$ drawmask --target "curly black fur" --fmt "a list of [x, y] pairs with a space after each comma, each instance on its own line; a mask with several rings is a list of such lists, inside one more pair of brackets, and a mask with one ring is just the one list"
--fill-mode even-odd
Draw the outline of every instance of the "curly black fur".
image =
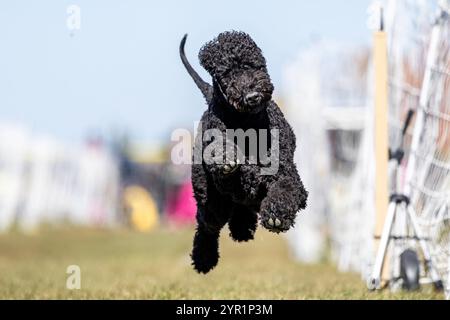
[[[205, 44], [201, 49], [199, 54], [200, 64], [211, 74], [213, 82], [212, 86], [203, 81], [189, 64], [184, 54], [185, 35], [180, 46], [180, 54], [184, 64], [207, 100], [208, 107], [201, 119], [202, 131], [195, 139], [194, 154], [200, 155], [209, 142], [202, 139], [204, 132], [209, 129], [219, 129], [224, 135], [224, 144], [233, 145], [236, 149], [235, 141], [230, 141], [226, 134], [226, 129], [279, 129], [279, 168], [275, 175], [261, 175], [260, 171], [265, 165], [258, 159], [257, 164], [249, 160], [250, 154], [245, 150], [245, 161], [235, 165], [235, 159], [227, 159], [225, 164], [209, 164], [205, 162], [192, 165], [192, 181], [198, 208], [197, 215], [198, 224], [194, 240], [192, 255], [193, 266], [198, 272], [207, 273], [217, 264], [219, 258], [218, 247], [218, 237], [223, 226], [228, 223], [231, 237], [237, 241], [247, 241], [252, 239], [257, 226], [257, 217], [259, 212], [260, 222], [265, 228], [274, 232], [283, 232], [293, 226], [297, 212], [306, 207], [307, 193], [298, 174], [293, 158], [296, 145], [295, 134], [272, 98], [273, 86], [267, 71], [266, 62], [261, 51], [247, 33], [232, 31], [219, 34], [217, 38]], [[234, 168], [230, 171], [230, 162]]]

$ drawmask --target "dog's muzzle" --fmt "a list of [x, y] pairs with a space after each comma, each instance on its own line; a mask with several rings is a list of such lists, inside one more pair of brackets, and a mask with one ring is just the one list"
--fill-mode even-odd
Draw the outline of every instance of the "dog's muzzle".
[[263, 98], [262, 94], [261, 94], [257, 92], [251, 92], [244, 97], [244, 102], [247, 106], [252, 107], [259, 105], [262, 102]]

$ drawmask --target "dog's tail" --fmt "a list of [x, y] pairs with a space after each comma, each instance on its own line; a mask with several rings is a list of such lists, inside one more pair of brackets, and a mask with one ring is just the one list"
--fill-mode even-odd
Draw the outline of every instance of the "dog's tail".
[[200, 90], [205, 98], [208, 104], [211, 102], [213, 89], [211, 85], [203, 80], [193, 68], [186, 57], [184, 50], [185, 43], [187, 38], [187, 34], [185, 34], [181, 41], [179, 49], [181, 59], [185, 67], [197, 86]]

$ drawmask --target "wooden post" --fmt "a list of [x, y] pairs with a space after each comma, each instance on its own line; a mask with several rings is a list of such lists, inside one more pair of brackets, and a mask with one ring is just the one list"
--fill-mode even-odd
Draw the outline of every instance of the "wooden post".
[[[375, 168], [375, 210], [376, 215], [375, 230], [375, 248], [377, 248], [379, 243], [388, 208], [389, 197], [388, 190], [388, 73], [387, 50], [387, 44], [386, 35], [381, 25], [380, 30], [374, 32], [374, 64], [375, 86], [375, 127]], [[387, 266], [388, 262], [388, 256], [386, 256], [381, 275], [382, 285], [388, 280], [389, 275], [389, 271]]]

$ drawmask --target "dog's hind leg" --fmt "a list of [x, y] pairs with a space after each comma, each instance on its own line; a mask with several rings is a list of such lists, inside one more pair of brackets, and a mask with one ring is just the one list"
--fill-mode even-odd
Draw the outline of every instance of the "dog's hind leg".
[[251, 240], [254, 238], [254, 234], [256, 230], [257, 226], [257, 213], [252, 209], [240, 204], [234, 203], [232, 213], [228, 224], [231, 238], [235, 241], [240, 242]]
[[220, 231], [227, 221], [227, 219], [210, 219], [214, 214], [213, 212], [209, 212], [204, 208], [198, 208], [197, 219], [198, 223], [193, 243], [193, 248], [191, 256], [193, 265], [195, 270], [200, 273], [207, 273], [217, 265], [219, 258], [219, 241]]
[[229, 215], [231, 211], [231, 200], [227, 197], [220, 195], [215, 188], [210, 185], [207, 188], [208, 197], [203, 206], [200, 201], [197, 204], [198, 208], [197, 213], [197, 223], [198, 223], [193, 243], [193, 248], [191, 256], [193, 265], [195, 270], [200, 273], [207, 273], [217, 265], [219, 258], [219, 239], [220, 231], [229, 219]]
[[217, 265], [219, 258], [219, 241], [220, 229], [210, 228], [203, 223], [199, 223], [197, 226], [196, 232], [194, 237], [193, 248], [191, 256], [193, 265], [195, 270], [200, 273], [207, 273]]

